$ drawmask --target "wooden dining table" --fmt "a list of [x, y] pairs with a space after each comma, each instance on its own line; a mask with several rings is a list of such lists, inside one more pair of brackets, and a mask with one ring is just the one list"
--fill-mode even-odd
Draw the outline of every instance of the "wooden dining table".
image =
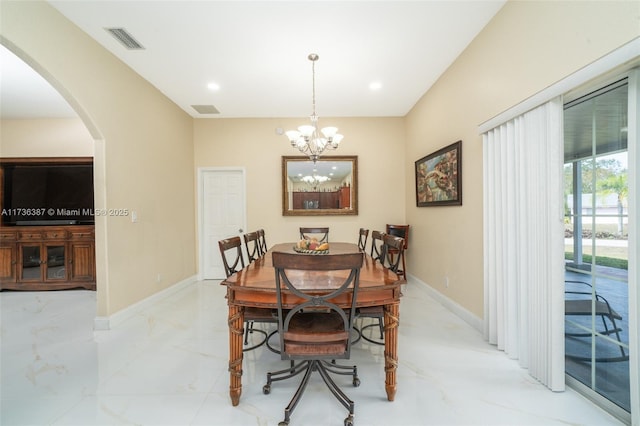
[[[277, 309], [275, 274], [271, 256], [274, 251], [294, 253], [295, 242], [276, 244], [264, 255], [240, 271], [223, 280], [221, 284], [227, 287], [229, 342], [230, 351], [229, 360], [230, 386], [230, 396], [233, 407], [239, 404], [242, 388], [243, 337], [244, 309], [248, 307], [256, 307]], [[385, 347], [384, 354], [385, 388], [388, 401], [394, 401], [396, 391], [396, 373], [398, 362], [398, 333], [401, 287], [406, 281], [365, 254], [361, 270], [356, 302], [358, 307], [383, 306], [384, 312], [384, 327]], [[305, 276], [300, 276], [300, 280], [307, 289], [312, 288], [314, 282], [326, 282], [331, 274], [337, 274], [336, 278], [345, 271], [298, 271]], [[360, 251], [357, 244], [336, 242], [331, 242], [329, 253], [317, 256], [329, 256]], [[349, 307], [350, 299], [347, 294], [342, 300], [333, 300], [340, 306]], [[291, 294], [288, 299], [284, 298], [285, 308], [296, 303]], [[299, 253], [300, 256], [316, 255]]]

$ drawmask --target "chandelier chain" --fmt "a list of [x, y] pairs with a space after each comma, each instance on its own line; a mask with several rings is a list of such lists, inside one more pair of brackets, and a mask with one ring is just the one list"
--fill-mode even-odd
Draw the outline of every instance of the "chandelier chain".
[[318, 58], [317, 55], [312, 54], [308, 56], [310, 57], [309, 58], [312, 62], [312, 117], [316, 117], [316, 101], [315, 80], [315, 62]]

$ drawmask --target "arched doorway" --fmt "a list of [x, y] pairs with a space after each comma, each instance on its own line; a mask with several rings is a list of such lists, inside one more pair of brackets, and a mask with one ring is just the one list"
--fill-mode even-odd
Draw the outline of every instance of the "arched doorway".
[[[62, 158], [92, 157], [94, 161], [94, 197], [104, 197], [104, 157], [102, 140], [95, 127], [87, 118], [87, 113], [77, 112], [48, 80], [45, 76], [36, 71], [38, 67], [29, 56], [5, 39], [1, 39], [0, 50], [3, 65], [2, 82], [2, 109], [0, 117], [3, 121], [3, 142], [0, 148], [0, 157], [23, 158], [37, 157]], [[104, 224], [96, 227], [96, 260], [102, 258], [104, 251]], [[103, 305], [106, 296], [102, 290], [96, 293], [98, 306]], [[104, 269], [102, 265], [98, 270], [97, 281], [103, 281], [99, 278]], [[97, 263], [104, 265], [104, 261]], [[97, 307], [96, 312], [101, 312]]]

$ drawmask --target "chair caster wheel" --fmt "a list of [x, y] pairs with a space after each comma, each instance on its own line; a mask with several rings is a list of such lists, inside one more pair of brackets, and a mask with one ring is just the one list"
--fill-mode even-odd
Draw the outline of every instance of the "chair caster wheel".
[[344, 421], [344, 426], [353, 426], [354, 424], [354, 422], [353, 415], [349, 415]]
[[354, 387], [358, 387], [360, 386], [361, 382], [359, 378], [354, 378], [353, 381], [353, 385]]
[[289, 424], [289, 422], [287, 421], [281, 421], [283, 422], [279, 422], [278, 425], [279, 426], [288, 426]]
[[263, 394], [267, 395], [270, 394], [271, 386], [267, 384], [263, 386]]

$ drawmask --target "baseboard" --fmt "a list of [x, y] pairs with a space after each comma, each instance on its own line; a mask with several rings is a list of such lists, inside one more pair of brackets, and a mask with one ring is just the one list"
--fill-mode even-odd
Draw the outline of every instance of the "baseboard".
[[409, 273], [408, 285], [417, 285], [420, 289], [425, 291], [428, 295], [467, 323], [479, 332], [483, 334], [483, 319], [477, 316], [446, 296], [439, 292], [429, 285]]
[[94, 319], [94, 331], [104, 331], [108, 330], [146, 308], [163, 299], [197, 282], [196, 276], [194, 275], [183, 280], [163, 290], [148, 297], [125, 308], [117, 312], [110, 316], [99, 316]]

